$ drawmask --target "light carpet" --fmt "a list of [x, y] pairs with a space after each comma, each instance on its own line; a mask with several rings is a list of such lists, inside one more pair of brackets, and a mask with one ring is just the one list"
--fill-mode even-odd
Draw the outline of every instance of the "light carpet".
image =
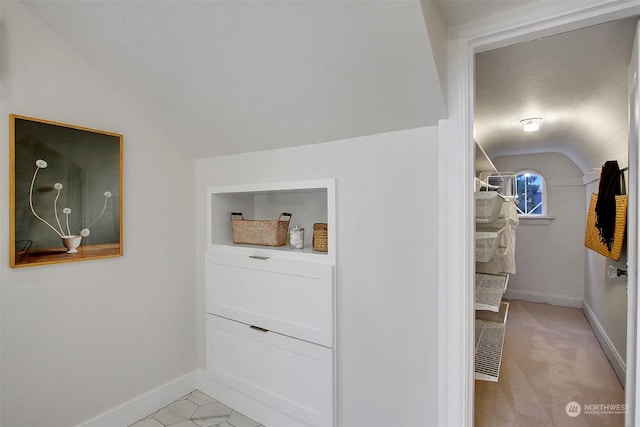
[[475, 381], [475, 427], [521, 426], [624, 426], [624, 391], [587, 321], [581, 309], [517, 301], [511, 301], [507, 321], [502, 362], [498, 382]]

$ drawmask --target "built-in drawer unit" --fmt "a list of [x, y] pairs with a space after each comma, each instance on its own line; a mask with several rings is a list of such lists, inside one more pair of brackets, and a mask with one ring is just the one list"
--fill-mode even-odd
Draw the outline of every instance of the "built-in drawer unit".
[[209, 251], [206, 256], [207, 270], [207, 296], [206, 306], [207, 312], [296, 338], [324, 345], [333, 348], [333, 303], [334, 297], [333, 274], [333, 266], [329, 264], [297, 261], [216, 251]]
[[[279, 419], [276, 424], [302, 427], [307, 426], [333, 426], [333, 403], [334, 397], [333, 382], [334, 362], [332, 349], [272, 332], [261, 330], [246, 324], [207, 314], [207, 373], [210, 378], [242, 395], [250, 396], [263, 407], [271, 407], [273, 411], [266, 411], [267, 417], [288, 417]], [[247, 408], [252, 409], [257, 406], [253, 404]]]
[[[204, 256], [205, 272], [206, 348], [207, 374], [199, 386], [215, 398], [268, 427], [335, 427], [335, 421], [335, 278], [336, 258], [335, 179], [213, 187], [207, 188], [207, 250]], [[276, 247], [234, 243], [231, 220], [231, 212], [242, 212], [246, 219], [273, 219], [283, 212], [293, 213], [291, 225], [306, 229], [303, 248], [292, 248], [290, 244]], [[313, 249], [313, 226], [317, 223], [327, 224], [328, 236], [327, 252]]]

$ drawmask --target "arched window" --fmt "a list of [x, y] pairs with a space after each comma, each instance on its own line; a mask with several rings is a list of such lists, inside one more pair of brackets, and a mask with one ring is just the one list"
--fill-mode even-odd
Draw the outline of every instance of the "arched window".
[[536, 171], [525, 170], [516, 173], [516, 183], [515, 187], [517, 196], [517, 211], [518, 215], [529, 216], [547, 216], [547, 196], [546, 183], [544, 177]]

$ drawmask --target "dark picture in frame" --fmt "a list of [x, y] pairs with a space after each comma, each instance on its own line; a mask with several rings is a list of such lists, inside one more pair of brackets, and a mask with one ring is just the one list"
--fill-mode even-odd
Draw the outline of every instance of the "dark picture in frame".
[[68, 262], [122, 256], [122, 170], [123, 138], [121, 134], [16, 115], [10, 115], [11, 200], [10, 267], [19, 267]]

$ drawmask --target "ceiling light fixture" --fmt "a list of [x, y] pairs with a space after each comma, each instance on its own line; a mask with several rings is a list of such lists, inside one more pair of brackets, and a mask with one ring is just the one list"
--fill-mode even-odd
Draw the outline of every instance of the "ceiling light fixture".
[[523, 127], [524, 132], [534, 132], [539, 130], [542, 119], [541, 117], [528, 117], [530, 118], [525, 118], [520, 121], [520, 122]]

